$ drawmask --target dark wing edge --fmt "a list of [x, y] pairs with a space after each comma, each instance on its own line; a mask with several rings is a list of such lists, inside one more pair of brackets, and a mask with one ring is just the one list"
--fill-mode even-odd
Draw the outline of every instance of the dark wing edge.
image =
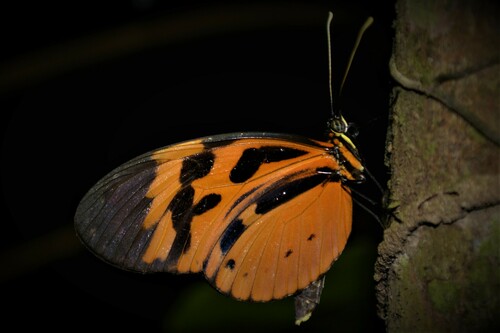
[[151, 158], [152, 154], [145, 154], [126, 163], [113, 170], [100, 180], [87, 192], [79, 204], [74, 217], [74, 223], [77, 235], [84, 245], [92, 252], [100, 258], [113, 265], [125, 269], [144, 272], [148, 269], [139, 259], [143, 249], [155, 228], [146, 230], [142, 229], [142, 222], [147, 214], [152, 199], [145, 197], [149, 187], [156, 176], [157, 162]]

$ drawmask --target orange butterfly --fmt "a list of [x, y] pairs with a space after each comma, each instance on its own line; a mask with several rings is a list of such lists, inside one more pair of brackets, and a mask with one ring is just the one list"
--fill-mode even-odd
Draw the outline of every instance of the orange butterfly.
[[328, 139], [324, 142], [293, 135], [261, 132], [235, 133], [211, 136], [175, 144], [149, 152], [130, 161], [115, 169], [98, 182], [82, 199], [75, 214], [75, 228], [83, 243], [100, 258], [121, 268], [141, 272], [203, 273], [209, 283], [222, 293], [240, 300], [265, 301], [286, 297], [306, 288], [324, 275], [344, 249], [351, 230], [352, 218], [352, 199], [348, 183], [364, 181], [364, 169], [356, 147], [346, 133], [348, 124], [340, 114], [335, 112], [330, 122]]

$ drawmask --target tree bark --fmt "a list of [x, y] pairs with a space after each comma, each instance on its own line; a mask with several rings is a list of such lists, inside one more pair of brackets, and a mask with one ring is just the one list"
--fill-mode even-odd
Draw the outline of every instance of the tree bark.
[[498, 44], [499, 22], [499, 5], [494, 1], [433, 1], [399, 0], [396, 4], [395, 36], [391, 66], [391, 73], [395, 81], [386, 159], [390, 172], [388, 207], [392, 210], [389, 227], [385, 230], [384, 240], [380, 245], [375, 277], [377, 284], [378, 313], [386, 321], [387, 332], [450, 332], [493, 331], [500, 327], [498, 312], [500, 308], [500, 182], [499, 95], [500, 73]]

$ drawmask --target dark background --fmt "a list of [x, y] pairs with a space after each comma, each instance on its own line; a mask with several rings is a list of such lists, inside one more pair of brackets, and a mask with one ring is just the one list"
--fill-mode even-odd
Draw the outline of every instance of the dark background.
[[[338, 88], [358, 30], [369, 15], [376, 20], [363, 39], [342, 93], [344, 117], [359, 126], [357, 145], [368, 167], [382, 184], [387, 177], [383, 162], [390, 84], [387, 66], [392, 40], [393, 2], [379, 3], [364, 1], [184, 1], [181, 5], [151, 0], [119, 1], [12, 2], [1, 5], [0, 99], [2, 139], [2, 231], [0, 237], [0, 289], [3, 307], [0, 317], [4, 326], [19, 330], [36, 329], [62, 330], [139, 329], [149, 332], [165, 331], [170, 332], [220, 329], [240, 331], [270, 330], [278, 331], [383, 331], [383, 323], [376, 315], [373, 269], [378, 244], [382, 238], [382, 227], [368, 214], [355, 205], [353, 232], [344, 253], [328, 274], [321, 303], [309, 322], [294, 328], [293, 298], [266, 303], [241, 303], [218, 294], [200, 276], [159, 274], [143, 275], [125, 272], [104, 263], [82, 248], [73, 231], [73, 214], [82, 196], [102, 176], [123, 162], [146, 151], [180, 141], [218, 133], [242, 131], [268, 131], [298, 134], [323, 140], [329, 112], [327, 49], [325, 26], [328, 10], [333, 11], [333, 62], [334, 90]], [[356, 188], [362, 193], [376, 200], [381, 198], [371, 181]]]

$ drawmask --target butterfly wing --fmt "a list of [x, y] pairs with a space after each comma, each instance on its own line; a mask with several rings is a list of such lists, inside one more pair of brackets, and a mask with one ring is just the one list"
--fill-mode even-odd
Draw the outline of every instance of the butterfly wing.
[[332, 145], [295, 136], [267, 133], [236, 133], [203, 138], [172, 145], [151, 152], [134, 159], [117, 168], [102, 179], [84, 196], [75, 214], [75, 227], [80, 238], [97, 256], [121, 268], [143, 272], [163, 271], [181, 273], [204, 271], [207, 278], [217, 289], [238, 299], [266, 300], [283, 297], [305, 287], [326, 271], [344, 247], [350, 230], [352, 205], [350, 196], [338, 177], [341, 168], [331, 152]]

